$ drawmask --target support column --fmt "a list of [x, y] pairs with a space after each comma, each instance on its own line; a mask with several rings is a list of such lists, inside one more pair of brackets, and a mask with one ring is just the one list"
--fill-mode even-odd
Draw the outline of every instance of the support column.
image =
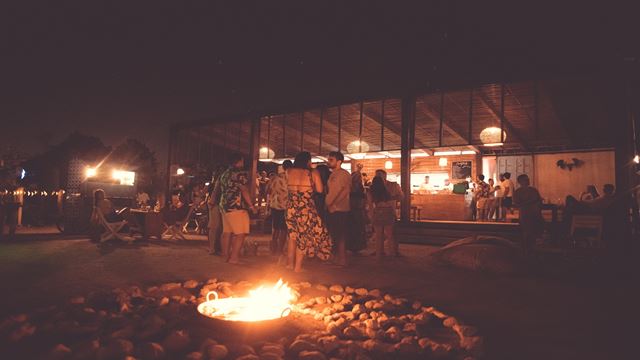
[[257, 167], [259, 155], [260, 141], [260, 118], [255, 118], [251, 120], [250, 140], [249, 155], [248, 163], [250, 164], [249, 173], [250, 195], [254, 202], [257, 196], [256, 191]]
[[166, 175], [167, 177], [165, 185], [166, 186], [165, 191], [166, 198], [168, 199], [170, 198], [171, 184], [171, 180], [173, 175], [175, 175], [171, 173], [171, 167], [174, 153], [175, 149], [174, 149], [176, 142], [177, 130], [175, 125], [171, 125], [169, 129], [169, 141], [167, 161], [166, 168]]
[[413, 146], [413, 135], [415, 119], [415, 97], [414, 95], [402, 97], [401, 110], [401, 187], [405, 197], [401, 203], [401, 221], [406, 223], [410, 221], [411, 175], [411, 150]]

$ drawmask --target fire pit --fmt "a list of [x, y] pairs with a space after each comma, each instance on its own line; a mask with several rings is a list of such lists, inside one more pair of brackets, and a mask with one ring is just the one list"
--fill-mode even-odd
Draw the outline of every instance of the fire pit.
[[292, 304], [296, 296], [293, 290], [285, 283], [280, 279], [276, 284], [271, 287], [261, 286], [255, 289], [249, 290], [248, 296], [242, 297], [236, 297], [220, 298], [216, 291], [209, 291], [206, 297], [206, 300], [198, 305], [197, 310], [206, 320], [234, 327], [238, 327], [242, 328], [259, 326], [264, 327], [278, 326], [291, 314], [293, 305]]

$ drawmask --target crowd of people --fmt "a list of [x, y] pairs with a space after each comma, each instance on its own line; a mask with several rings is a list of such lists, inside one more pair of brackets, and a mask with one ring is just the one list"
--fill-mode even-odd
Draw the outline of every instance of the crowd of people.
[[481, 174], [478, 175], [474, 184], [474, 199], [472, 207], [475, 215], [475, 220], [480, 222], [493, 221], [506, 221], [506, 214], [510, 212], [513, 205], [513, 199], [515, 187], [509, 171], [499, 175], [499, 182], [497, 185], [492, 178], [485, 182], [485, 176]]
[[251, 199], [248, 174], [244, 169], [244, 160], [240, 155], [232, 157], [228, 168], [216, 174], [207, 201], [209, 208], [209, 253], [219, 253], [230, 263], [240, 263], [241, 248], [250, 226], [250, 213], [257, 214], [264, 208], [264, 214], [271, 217], [272, 229], [271, 251], [289, 268], [297, 272], [302, 271], [304, 258], [317, 258], [325, 261], [329, 260], [337, 266], [348, 266], [349, 252], [356, 253], [366, 248], [367, 225], [371, 225], [376, 241], [376, 258], [381, 261], [384, 255], [397, 255], [398, 248], [393, 236], [393, 229], [396, 219], [396, 204], [403, 198], [399, 184], [387, 181], [385, 170], [378, 170], [372, 181], [362, 171], [362, 165], [358, 164], [351, 173], [343, 169], [344, 155], [336, 151], [328, 155], [326, 164], [314, 166], [309, 152], [300, 152], [293, 161], [285, 160], [275, 173], [260, 172], [256, 184], [257, 202]]

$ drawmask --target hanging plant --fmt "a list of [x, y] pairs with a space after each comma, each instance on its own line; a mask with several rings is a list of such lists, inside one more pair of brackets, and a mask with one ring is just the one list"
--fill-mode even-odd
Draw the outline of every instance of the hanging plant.
[[562, 160], [562, 159], [557, 161], [556, 164], [558, 167], [564, 170], [568, 169], [570, 172], [574, 167], [577, 168], [584, 164], [584, 161], [581, 160], [576, 158], [572, 158], [570, 162], [568, 161]]

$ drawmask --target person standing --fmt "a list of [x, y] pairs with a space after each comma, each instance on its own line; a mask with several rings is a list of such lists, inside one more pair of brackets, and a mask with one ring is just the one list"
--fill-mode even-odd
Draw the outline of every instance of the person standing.
[[278, 173], [269, 181], [268, 192], [268, 198], [272, 221], [272, 240], [270, 245], [271, 251], [273, 255], [282, 255], [287, 237], [287, 228], [285, 218], [285, 212], [287, 208], [288, 191], [286, 171], [294, 165], [290, 160], [285, 160], [282, 165], [278, 169]]
[[289, 235], [287, 267], [297, 272], [301, 272], [304, 257], [317, 257], [321, 260], [328, 260], [331, 254], [331, 239], [324, 224], [317, 211], [313, 198], [314, 192], [323, 192], [322, 182], [317, 171], [311, 168], [311, 156], [309, 152], [300, 152], [295, 158], [292, 168], [287, 170], [288, 199], [287, 204], [286, 222]]
[[321, 164], [316, 167], [316, 170], [319, 174], [322, 182], [323, 188], [323, 192], [320, 193], [316, 192], [314, 196], [314, 199], [316, 206], [319, 215], [323, 221], [323, 223], [327, 224], [326, 194], [328, 187], [328, 180], [331, 172], [328, 166], [324, 164]]
[[504, 190], [501, 185], [504, 180], [504, 175], [499, 173], [499, 181], [495, 188], [495, 206], [494, 204], [496, 215], [496, 221], [503, 221], [505, 214], [503, 207], [504, 194]]
[[365, 231], [365, 190], [362, 175], [363, 163], [357, 163], [351, 175], [350, 210], [350, 221], [351, 225], [348, 228], [348, 233], [346, 246], [351, 252], [356, 253], [366, 248]]
[[542, 199], [537, 189], [531, 186], [529, 177], [525, 174], [521, 174], [517, 179], [519, 187], [513, 194], [513, 205], [519, 208], [519, 219], [522, 232], [522, 248], [523, 256], [530, 257], [536, 239], [542, 236], [542, 232], [544, 227], [544, 221], [542, 215]]
[[515, 187], [514, 182], [510, 179], [512, 174], [506, 171], [503, 175], [504, 179], [499, 186], [502, 188], [504, 198], [503, 199], [503, 217], [506, 218], [506, 211], [510, 211], [513, 204], [513, 198]]
[[238, 264], [241, 250], [246, 236], [250, 231], [250, 220], [247, 208], [255, 214], [257, 210], [252, 201], [248, 186], [248, 175], [244, 168], [244, 160], [242, 156], [238, 154], [233, 154], [230, 159], [230, 167], [222, 174], [218, 183], [220, 194], [220, 208], [222, 216], [222, 221], [223, 231], [221, 243], [222, 256], [230, 263], [234, 264]]
[[493, 178], [490, 178], [488, 181], [489, 188], [488, 197], [487, 212], [487, 216], [489, 221], [493, 221], [496, 214], [496, 207], [497, 202], [496, 197], [496, 193], [499, 187], [500, 186], [496, 187]]
[[257, 179], [257, 189], [258, 193], [257, 206], [260, 210], [263, 206], [267, 207], [268, 203], [267, 202], [267, 190], [269, 183], [269, 179], [266, 171], [261, 171]]
[[[397, 182], [392, 182], [387, 180], [387, 173], [384, 169], [379, 169], [375, 171], [375, 177], [380, 177], [383, 181], [386, 189], [394, 203], [394, 218], [395, 216], [395, 210], [399, 202], [403, 201], [404, 195], [400, 186]], [[400, 256], [398, 243], [394, 241], [393, 243], [389, 243], [386, 247], [390, 249], [390, 252], [396, 256]]]
[[376, 241], [376, 258], [378, 262], [381, 262], [385, 253], [384, 249], [385, 241], [385, 237], [388, 244], [389, 250], [388, 254], [392, 256], [396, 256], [397, 247], [395, 243], [395, 239], [393, 233], [396, 217], [395, 213], [396, 201], [392, 197], [387, 188], [382, 177], [376, 176], [373, 180], [370, 190], [367, 194], [367, 198], [369, 206], [370, 217], [374, 230]]
[[222, 221], [222, 217], [219, 205], [221, 195], [218, 183], [222, 174], [225, 170], [224, 166], [220, 166], [213, 175], [210, 185], [210, 191], [208, 191], [207, 205], [208, 209], [208, 232], [209, 248], [208, 253], [212, 255], [221, 253], [221, 243]]
[[336, 245], [337, 259], [337, 264], [343, 266], [347, 265], [346, 249], [347, 231], [350, 209], [350, 197], [352, 181], [350, 174], [341, 167], [344, 160], [344, 155], [338, 151], [329, 152], [328, 159], [328, 166], [332, 171], [328, 181], [328, 190], [326, 198], [326, 203], [328, 214], [328, 223], [331, 236]]
[[489, 185], [484, 181], [485, 177], [480, 173], [477, 178], [475, 193], [477, 208], [477, 221], [483, 222], [487, 220], [487, 212], [489, 200]]

